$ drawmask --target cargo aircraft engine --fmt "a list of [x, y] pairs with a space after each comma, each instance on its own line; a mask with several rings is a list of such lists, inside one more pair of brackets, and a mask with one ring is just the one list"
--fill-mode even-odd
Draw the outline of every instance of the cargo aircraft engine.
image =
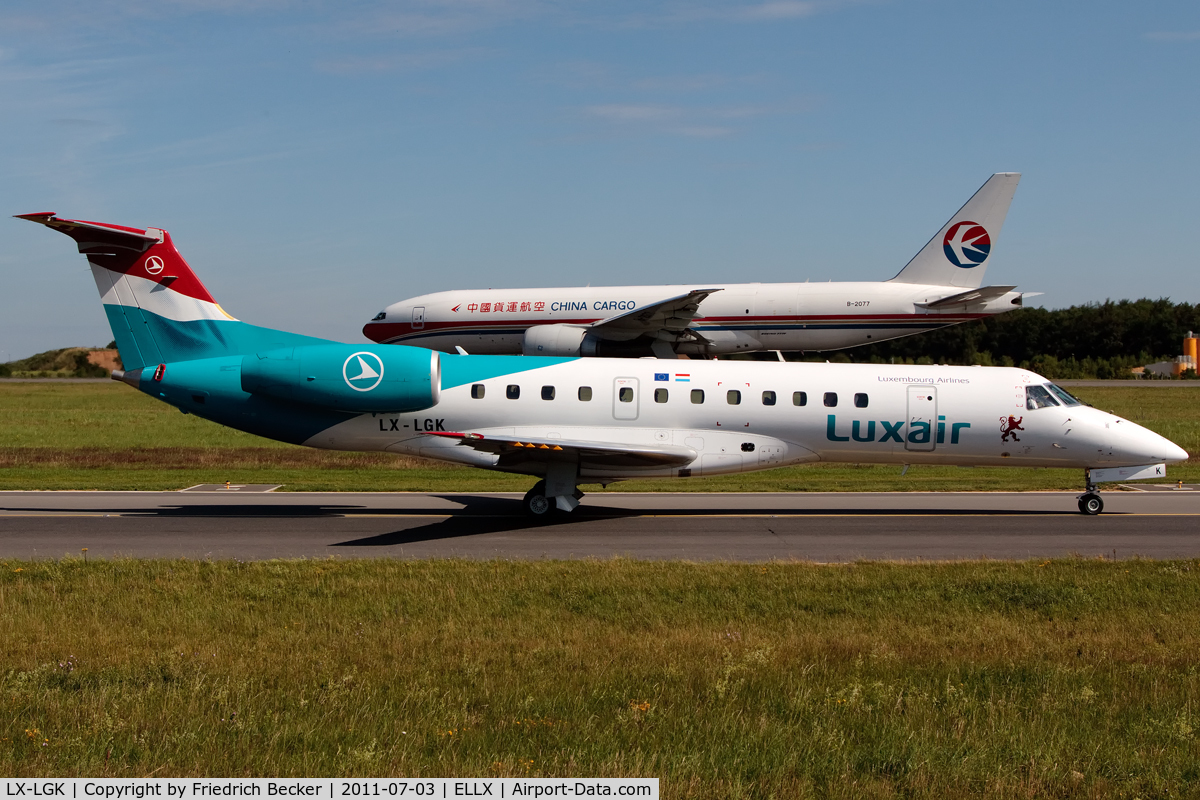
[[523, 355], [531, 355], [565, 357], [596, 356], [597, 338], [590, 336], [587, 328], [580, 326], [564, 324], [530, 326], [525, 332], [522, 349]]
[[589, 327], [566, 324], [533, 325], [525, 331], [522, 347], [522, 355], [567, 357], [638, 357], [655, 355], [653, 348], [654, 338], [647, 336], [637, 336], [622, 340], [601, 336]]

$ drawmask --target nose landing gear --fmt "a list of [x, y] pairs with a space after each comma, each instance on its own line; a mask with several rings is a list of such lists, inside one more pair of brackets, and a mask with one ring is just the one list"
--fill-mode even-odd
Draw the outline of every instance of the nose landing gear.
[[1086, 515], [1097, 515], [1103, 511], [1103, 500], [1097, 493], [1086, 493], [1078, 498], [1078, 507], [1080, 512]]
[[1091, 479], [1090, 469], [1085, 469], [1085, 482], [1086, 486], [1085, 493], [1078, 498], [1078, 506], [1080, 513], [1091, 516], [1100, 514], [1103, 510], [1104, 504], [1098, 489]]

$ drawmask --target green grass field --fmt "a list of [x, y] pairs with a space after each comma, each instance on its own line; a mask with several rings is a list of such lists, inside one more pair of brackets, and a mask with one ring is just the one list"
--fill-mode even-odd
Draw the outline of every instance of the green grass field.
[[[7, 776], [654, 776], [667, 798], [1181, 797], [1200, 796], [1200, 563], [1066, 560], [1017, 563], [770, 565], [652, 563], [621, 560], [568, 562], [360, 561], [215, 562], [66, 559], [0, 563], [0, 768]], [[292, 489], [523, 490], [531, 480], [374, 454], [330, 453], [280, 445], [186, 416], [117, 384], [0, 384], [5, 439], [0, 450], [0, 488], [170, 488], [224, 480], [285, 483]], [[1078, 489], [1078, 474], [1047, 470], [899, 469], [842, 465], [780, 470], [726, 479], [618, 484], [622, 489]], [[1088, 400], [1165, 433], [1195, 453], [1200, 447], [1191, 389], [1080, 389]], [[1171, 476], [1199, 475], [1191, 464]]]
[[[0, 413], [4, 420], [0, 442], [0, 489], [47, 489], [174, 490], [201, 483], [275, 483], [294, 491], [526, 491], [534, 479], [392, 455], [330, 452], [276, 443], [181, 413], [121, 384], [23, 383], [0, 381]], [[902, 477], [898, 467], [826, 464], [723, 477], [613, 483], [618, 491], [869, 491], [1080, 490], [1083, 476], [1075, 470], [913, 467]], [[1083, 399], [1162, 433], [1195, 455], [1200, 452], [1200, 389], [1125, 387], [1079, 388]], [[1194, 458], [1185, 465], [1169, 468], [1170, 479], [1200, 482], [1200, 463]]]
[[0, 575], [0, 772], [11, 777], [189, 775], [658, 776], [666, 798], [801, 797], [1188, 797], [1200, 790], [1200, 562], [1086, 561], [920, 565], [703, 565], [622, 561], [542, 562], [377, 561], [271, 562], [134, 561], [2, 563]]

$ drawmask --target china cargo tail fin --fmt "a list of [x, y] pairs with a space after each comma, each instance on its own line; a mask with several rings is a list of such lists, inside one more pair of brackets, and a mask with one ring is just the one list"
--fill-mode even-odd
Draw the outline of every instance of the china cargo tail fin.
[[153, 228], [142, 229], [85, 221], [61, 219], [50, 213], [24, 214], [17, 217], [39, 223], [72, 237], [88, 259], [125, 369], [132, 370], [155, 364], [248, 353], [266, 346], [287, 346], [309, 338], [248, 325], [230, 316], [219, 306], [176, 249], [167, 231]]
[[976, 289], [982, 285], [990, 254], [998, 239], [1021, 173], [997, 173], [992, 176], [891, 281], [901, 283], [955, 286]]

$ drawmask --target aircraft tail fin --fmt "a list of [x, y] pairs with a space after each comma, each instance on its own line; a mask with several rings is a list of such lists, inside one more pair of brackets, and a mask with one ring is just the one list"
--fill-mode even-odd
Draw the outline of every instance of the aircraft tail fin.
[[998, 239], [1021, 173], [995, 173], [891, 281], [901, 283], [954, 286], [976, 289], [982, 285], [990, 255]]
[[166, 231], [154, 228], [140, 229], [102, 223], [57, 218], [53, 212], [17, 215], [59, 231], [75, 240], [81, 253], [86, 254], [126, 371], [156, 364], [247, 353], [266, 345], [285, 346], [309, 338], [248, 325], [233, 318], [220, 307], [180, 254]]

